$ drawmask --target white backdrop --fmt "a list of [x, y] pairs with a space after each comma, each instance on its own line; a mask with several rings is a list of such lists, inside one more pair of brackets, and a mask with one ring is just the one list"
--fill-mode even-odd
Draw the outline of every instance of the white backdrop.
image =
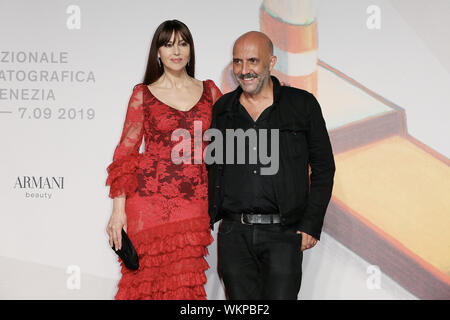
[[[220, 86], [222, 72], [230, 60], [233, 41], [241, 34], [250, 30], [259, 30], [259, 16], [260, 0], [197, 1], [107, 1], [103, 0], [51, 1], [0, 0], [0, 148], [1, 152], [0, 181], [0, 298], [7, 299], [112, 299], [120, 273], [115, 253], [109, 248], [105, 230], [112, 208], [112, 200], [107, 197], [106, 166], [111, 162], [114, 149], [119, 140], [127, 105], [133, 86], [142, 81], [151, 39], [155, 28], [166, 19], [178, 19], [186, 23], [193, 34], [196, 48], [196, 78], [213, 79]], [[450, 47], [438, 43], [450, 38], [450, 26], [446, 18], [450, 13], [448, 1], [433, 1], [434, 6], [425, 8], [434, 22], [427, 24], [418, 13], [424, 11], [420, 1], [321, 0], [316, 2], [319, 40], [319, 58], [403, 107], [406, 111], [409, 133], [447, 158], [450, 154], [449, 130], [446, 124], [450, 118]], [[370, 286], [370, 263], [325, 232], [316, 249], [305, 251], [300, 299], [416, 299], [414, 295], [381, 271], [381, 286]], [[217, 276], [216, 263], [216, 242], [210, 246], [207, 292], [209, 299], [224, 299], [223, 288]], [[382, 8], [382, 28], [376, 33], [366, 31], [367, 7], [372, 3]], [[49, 81], [32, 78], [43, 71], [60, 78]], [[44, 178], [42, 188], [34, 188], [26, 181]], [[30, 53], [37, 53], [40, 62], [23, 61]], [[53, 55], [63, 58], [50, 62], [44, 58]], [[70, 75], [78, 76], [78, 80], [72, 81]]]

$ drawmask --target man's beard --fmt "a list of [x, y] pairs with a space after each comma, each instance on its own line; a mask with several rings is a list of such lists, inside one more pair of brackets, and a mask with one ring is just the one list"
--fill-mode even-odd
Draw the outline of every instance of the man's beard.
[[[266, 80], [270, 75], [270, 71], [267, 69], [259, 76], [255, 73], [240, 74], [236, 76], [236, 79], [239, 84], [243, 90], [247, 93], [252, 94], [258, 94], [261, 90]], [[254, 78], [258, 81], [254, 90], [250, 91], [246, 91], [243, 86], [241, 81], [242, 81], [246, 79], [251, 79]]]

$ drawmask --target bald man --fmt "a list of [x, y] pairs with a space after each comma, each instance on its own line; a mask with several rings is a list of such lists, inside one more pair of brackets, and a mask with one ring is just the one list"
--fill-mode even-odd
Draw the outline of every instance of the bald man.
[[[243, 35], [236, 40], [233, 49], [233, 73], [239, 85], [237, 89], [221, 97], [214, 106], [211, 127], [220, 130], [224, 138], [223, 152], [225, 161], [208, 166], [209, 182], [209, 210], [212, 228], [216, 221], [222, 220], [218, 233], [218, 268], [224, 284], [228, 299], [297, 299], [301, 284], [303, 251], [314, 247], [319, 239], [327, 206], [331, 197], [335, 167], [330, 141], [319, 104], [312, 94], [303, 90], [282, 85], [271, 73], [277, 59], [273, 54], [273, 46], [271, 41], [264, 33], [253, 31]], [[237, 161], [244, 154], [244, 164]], [[234, 133], [233, 139], [228, 139], [230, 131]], [[309, 178], [309, 165], [313, 173]], [[237, 143], [240, 138], [245, 143]]]

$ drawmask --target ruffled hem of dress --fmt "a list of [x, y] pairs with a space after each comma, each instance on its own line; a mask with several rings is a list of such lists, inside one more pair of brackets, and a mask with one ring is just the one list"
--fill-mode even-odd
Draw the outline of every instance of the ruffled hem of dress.
[[[203, 272], [210, 268], [204, 257], [208, 252], [207, 247], [213, 240], [209, 225], [209, 218], [194, 218], [161, 225], [141, 231], [134, 235], [130, 235], [130, 239], [135, 247], [139, 257], [139, 269], [135, 271], [126, 268], [118, 257], [118, 259], [122, 266], [122, 277], [119, 283], [116, 299], [192, 299], [205, 297], [203, 286], [207, 279]], [[192, 289], [198, 287], [201, 289]]]
[[[153, 255], [146, 253], [139, 255], [140, 262], [140, 270], [147, 268], [152, 268], [154, 272], [159, 271], [154, 269], [163, 269], [159, 272], [168, 274], [175, 269], [174, 267], [170, 268], [166, 268], [166, 267], [175, 263], [181, 259], [187, 259], [191, 258], [202, 257], [208, 255], [208, 249], [206, 248], [207, 244], [200, 244], [196, 245], [187, 245], [184, 247], [177, 248], [177, 249], [170, 252], [166, 252], [155, 255]], [[142, 245], [138, 250], [142, 253]], [[208, 239], [205, 234], [204, 239]], [[202, 242], [207, 243], [207, 240]]]
[[137, 191], [138, 185], [136, 171], [139, 165], [139, 155], [131, 154], [114, 161], [107, 167], [108, 176], [106, 182], [106, 186], [110, 186], [109, 198], [113, 198], [124, 194], [128, 196]]
[[119, 283], [119, 289], [115, 297], [116, 300], [143, 300], [147, 299], [152, 300], [206, 300], [206, 292], [203, 286], [206, 282], [206, 276], [202, 273], [195, 272], [197, 273], [186, 273], [174, 276], [157, 282], [153, 281], [142, 281], [133, 284], [123, 283]]

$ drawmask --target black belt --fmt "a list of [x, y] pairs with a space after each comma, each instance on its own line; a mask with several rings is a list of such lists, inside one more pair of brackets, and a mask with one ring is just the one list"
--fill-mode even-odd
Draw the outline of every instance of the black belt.
[[242, 223], [243, 224], [250, 224], [248, 225], [257, 224], [275, 224], [280, 223], [281, 219], [280, 214], [266, 214], [244, 213], [232, 213], [226, 212], [223, 218], [225, 220], [237, 221]]

